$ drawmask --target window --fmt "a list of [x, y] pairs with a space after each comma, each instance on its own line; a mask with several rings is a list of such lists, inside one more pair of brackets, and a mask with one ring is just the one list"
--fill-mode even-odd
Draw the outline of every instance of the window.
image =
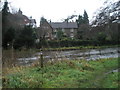
[[68, 34], [64, 33], [65, 36]]
[[71, 34], [70, 37], [73, 38], [74, 36], [74, 34]]
[[73, 28], [72, 30], [71, 28], [70, 32], [74, 32]]
[[62, 28], [62, 32], [65, 32], [64, 28], [63, 30]]
[[55, 32], [57, 32], [56, 28], [54, 31]]
[[55, 38], [58, 36], [55, 34], [54, 37]]

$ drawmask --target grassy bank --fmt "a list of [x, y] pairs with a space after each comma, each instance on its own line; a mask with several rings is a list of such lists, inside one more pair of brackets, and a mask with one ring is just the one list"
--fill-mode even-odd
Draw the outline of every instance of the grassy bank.
[[71, 50], [76, 50], [89, 49], [97, 49], [110, 48], [120, 47], [120, 45], [111, 45], [107, 46], [83, 46], [69, 47], [65, 47], [51, 48], [44, 48], [44, 50], [49, 51], [58, 51]]
[[115, 72], [107, 74], [109, 72], [113, 70], [118, 68], [118, 59], [116, 58], [112, 58], [110, 59], [103, 59], [96, 61], [75, 60], [73, 60], [67, 61], [69, 60], [67, 60], [55, 62], [49, 62], [43, 67], [45, 68], [40, 68], [40, 67], [35, 65], [28, 67], [15, 67], [10, 69], [10, 68], [8, 69], [4, 72], [3, 81], [4, 88], [116, 88], [118, 87], [118, 83], [120, 83], [118, 79], [118, 72]]

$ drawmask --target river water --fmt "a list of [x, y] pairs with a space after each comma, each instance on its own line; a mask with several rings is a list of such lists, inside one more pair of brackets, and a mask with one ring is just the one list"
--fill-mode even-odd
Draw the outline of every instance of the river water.
[[52, 60], [50, 61], [59, 60], [77, 60], [84, 59], [89, 61], [90, 60], [96, 60], [104, 58], [116, 58], [120, 56], [120, 48], [106, 48], [104, 49], [94, 49], [80, 50], [76, 50], [60, 51], [50, 51], [38, 52], [31, 56], [32, 57], [24, 58], [18, 58], [18, 60], [17, 64], [20, 65], [29, 65], [35, 61], [36, 61], [40, 59], [40, 55], [42, 54], [44, 58], [44, 62], [46, 62]]

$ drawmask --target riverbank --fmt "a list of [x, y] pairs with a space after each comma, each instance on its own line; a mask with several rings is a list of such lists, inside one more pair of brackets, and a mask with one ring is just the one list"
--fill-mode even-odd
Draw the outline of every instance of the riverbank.
[[[51, 48], [44, 48], [43, 51], [62, 51], [73, 50], [77, 50], [90, 49], [98, 49], [111, 48], [120, 47], [120, 45], [109, 45], [107, 46], [83, 46], [69, 47], [65, 47]], [[37, 51], [39, 51], [38, 49]]]
[[[90, 50], [94, 50], [94, 54], [95, 54], [95, 49], [93, 48], [96, 48], [96, 54], [98, 54], [98, 52], [101, 52], [104, 50], [102, 49], [108, 49], [108, 53], [110, 48], [111, 52], [110, 50], [110, 52], [114, 53], [113, 54], [115, 53], [111, 51], [115, 51], [113, 50], [115, 49], [111, 49], [111, 47], [116, 49], [115, 50], [117, 50], [117, 47], [120, 45], [115, 45], [111, 46], [85, 46], [73, 47], [69, 47], [53, 48], [44, 48], [43, 52], [44, 51], [45, 51], [44, 53], [44, 57], [46, 60], [51, 59], [61, 59], [66, 58], [64, 59], [69, 59], [74, 60], [72, 59], [77, 59], [77, 56], [79, 60], [80, 59], [86, 55], [87, 53], [88, 55], [88, 60], [90, 57], [94, 58], [99, 57], [101, 56], [97, 56], [93, 55], [95, 56], [93, 57], [89, 54], [92, 54], [93, 51]], [[30, 62], [34, 62], [33, 61], [38, 59], [40, 55], [38, 54], [42, 53], [39, 51], [41, 51], [40, 49], [36, 49], [32, 48], [33, 49], [29, 49], [15, 50], [14, 49], [4, 50], [2, 52], [2, 61], [3, 61], [2, 63], [3, 67], [10, 67], [18, 65], [15, 63], [19, 63], [20, 61], [20, 65], [21, 64], [25, 62], [25, 64], [30, 61]], [[22, 62], [19, 60], [17, 59], [24, 59], [24, 62]], [[109, 54], [105, 55], [108, 56], [108, 55]], [[112, 56], [110, 55], [109, 55], [110, 57]], [[101, 54], [103, 53], [99, 53]], [[115, 54], [114, 56], [116, 56]], [[82, 55], [84, 56], [81, 56]]]
[[[33, 65], [28, 67], [15, 67], [10, 69], [10, 68], [8, 69], [4, 72], [3, 81], [4, 88], [118, 88], [118, 83], [120, 83], [118, 79], [118, 73], [120, 72], [115, 72], [107, 74], [105, 74], [111, 71], [111, 70], [118, 69], [118, 58], [110, 58], [108, 59], [100, 59], [96, 61], [77, 60], [68, 60], [53, 62], [48, 62], [45, 66], [44, 64], [44, 68], [39, 68], [41, 67], [37, 65]], [[108, 76], [105, 76], [106, 75]]]

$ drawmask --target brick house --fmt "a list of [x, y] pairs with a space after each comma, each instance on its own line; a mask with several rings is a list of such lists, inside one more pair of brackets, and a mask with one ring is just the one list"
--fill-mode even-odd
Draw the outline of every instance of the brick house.
[[78, 27], [76, 22], [49, 22], [49, 23], [46, 21], [44, 21], [44, 22], [40, 24], [40, 28], [39, 26], [37, 31], [38, 35], [39, 38], [44, 36], [47, 40], [52, 40], [57, 39], [57, 33], [59, 30], [62, 31], [65, 36], [74, 39], [72, 38], [76, 38], [77, 34], [77, 31]]
[[46, 37], [44, 38], [48, 40], [54, 39], [52, 37], [53, 30], [49, 23], [46, 21], [44, 21], [44, 22], [40, 24], [40, 28], [39, 26], [37, 30], [37, 35], [39, 39], [42, 38]]
[[50, 24], [53, 30], [54, 35], [52, 36], [55, 38], [56, 38], [58, 30], [61, 30], [66, 37], [72, 38], [72, 39], [76, 37], [78, 27], [76, 22], [51, 22], [48, 24]]

